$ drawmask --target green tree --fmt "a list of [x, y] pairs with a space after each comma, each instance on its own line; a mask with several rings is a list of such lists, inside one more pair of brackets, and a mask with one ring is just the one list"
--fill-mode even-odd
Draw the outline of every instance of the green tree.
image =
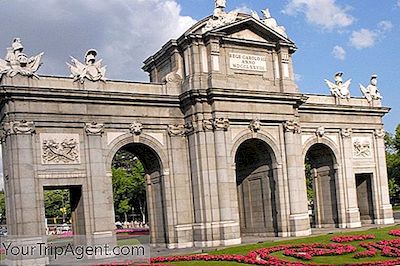
[[116, 214], [124, 216], [125, 220], [128, 221], [127, 215], [131, 212], [140, 213], [142, 217], [142, 221], [146, 223], [146, 186], [144, 177], [145, 173], [144, 167], [140, 160], [132, 153], [121, 149], [115, 156], [113, 160], [112, 176], [113, 182], [113, 187], [114, 207]]
[[386, 133], [385, 138], [386, 155], [387, 167], [389, 186], [389, 192], [391, 199], [392, 203], [396, 201], [399, 197], [400, 187], [400, 123], [396, 129], [395, 134]]
[[67, 221], [71, 218], [71, 214], [70, 195], [69, 190], [65, 189], [61, 189], [57, 190], [44, 190], [45, 213], [46, 218], [63, 218], [63, 222]]

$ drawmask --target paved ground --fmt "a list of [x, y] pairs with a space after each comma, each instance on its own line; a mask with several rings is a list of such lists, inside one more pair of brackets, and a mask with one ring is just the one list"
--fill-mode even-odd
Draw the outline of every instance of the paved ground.
[[[153, 249], [151, 251], [151, 257], [164, 256], [170, 256], [190, 254], [197, 253], [205, 253], [226, 248], [227, 247], [215, 247], [213, 248], [191, 248], [170, 250], [165, 248]], [[327, 234], [334, 233], [363, 231], [365, 230], [383, 227], [378, 225], [368, 225], [361, 228], [350, 229], [334, 228], [312, 229], [312, 235], [314, 236]], [[275, 241], [288, 240], [296, 238], [296, 237], [285, 238], [271, 237], [242, 237], [242, 245], [258, 243], [270, 241], [271, 242]], [[400, 212], [396, 212], [394, 216], [395, 218], [395, 224], [400, 225]]]

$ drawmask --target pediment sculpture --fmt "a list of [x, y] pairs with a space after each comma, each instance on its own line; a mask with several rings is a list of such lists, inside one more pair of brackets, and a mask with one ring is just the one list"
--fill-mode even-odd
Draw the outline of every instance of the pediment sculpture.
[[257, 12], [256, 11], [252, 11], [251, 13], [252, 17], [262, 22], [268, 27], [272, 29], [283, 36], [287, 38], [288, 37], [285, 27], [278, 25], [278, 24], [275, 18], [272, 17], [268, 8], [267, 8], [263, 10], [262, 9], [263, 18], [260, 18]]
[[7, 54], [4, 60], [0, 58], [0, 79], [4, 75], [9, 77], [13, 77], [19, 74], [23, 76], [33, 77], [40, 78], [36, 73], [42, 63], [40, 62], [42, 57], [44, 53], [43, 52], [37, 55], [32, 57], [28, 57], [23, 51], [24, 48], [21, 42], [20, 38], [15, 38], [12, 43], [11, 47], [7, 48]]
[[361, 83], [360, 85], [360, 89], [364, 96], [367, 100], [370, 103], [374, 101], [375, 100], [379, 100], [383, 98], [379, 91], [378, 87], [377, 86], [377, 75], [372, 75], [370, 79], [370, 84], [366, 87], [364, 87]]
[[330, 88], [331, 94], [337, 98], [348, 99], [352, 98], [351, 97], [349, 88], [351, 83], [351, 79], [345, 82], [343, 82], [343, 78], [342, 77], [343, 73], [338, 71], [335, 75], [335, 79], [334, 83], [330, 81], [325, 79], [326, 85]]
[[219, 27], [230, 24], [236, 21], [238, 16], [238, 12], [237, 11], [233, 11], [228, 13], [225, 12], [226, 4], [226, 0], [215, 0], [215, 7], [213, 15], [207, 22], [207, 23], [203, 29], [203, 33], [204, 33]]
[[93, 49], [91, 49], [86, 52], [85, 57], [85, 63], [82, 63], [78, 60], [71, 56], [72, 65], [68, 63], [66, 64], [70, 67], [71, 75], [74, 79], [74, 81], [80, 81], [80, 83], [84, 83], [86, 79], [92, 81], [96, 82], [97, 81], [101, 81], [106, 82], [105, 72], [106, 74], [106, 66], [102, 66], [102, 59], [96, 61], [97, 51]]

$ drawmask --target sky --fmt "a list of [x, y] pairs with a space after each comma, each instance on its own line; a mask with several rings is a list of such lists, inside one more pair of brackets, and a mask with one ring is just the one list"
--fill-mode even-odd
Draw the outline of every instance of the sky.
[[[141, 70], [142, 62], [170, 39], [179, 37], [183, 32], [197, 21], [213, 13], [214, 0], [37, 0], [0, 0], [0, 55], [5, 54], [13, 38], [20, 37], [29, 56], [43, 51], [45, 53], [39, 74], [68, 76], [69, 71], [65, 63], [69, 61], [70, 55], [83, 61], [83, 54], [90, 48], [95, 48], [107, 66], [107, 77], [111, 79], [141, 81], [148, 81], [148, 75]], [[344, 79], [352, 79], [351, 92], [353, 96], [361, 96], [358, 84], [368, 85], [371, 74], [377, 74], [384, 105], [392, 108], [392, 112], [384, 118], [386, 131], [393, 132], [400, 119], [400, 101], [398, 84], [400, 56], [400, 0], [288, 0], [278, 1], [256, 0], [227, 0], [227, 11], [238, 9], [243, 12], [260, 11], [267, 6], [280, 25], [285, 26], [289, 36], [297, 45], [298, 49], [294, 56], [294, 68], [297, 83], [302, 93], [330, 94], [323, 79], [333, 80], [333, 75], [338, 71], [344, 72]]]

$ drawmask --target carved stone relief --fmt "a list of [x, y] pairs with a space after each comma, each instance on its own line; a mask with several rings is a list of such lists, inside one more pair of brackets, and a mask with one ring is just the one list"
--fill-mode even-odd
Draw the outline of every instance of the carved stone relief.
[[252, 120], [250, 123], [249, 127], [252, 132], [258, 132], [261, 128], [261, 124], [260, 120], [256, 119], [257, 120]]
[[40, 134], [41, 156], [42, 164], [51, 164], [55, 165], [72, 164], [80, 164], [80, 155], [79, 134], [53, 134], [43, 133]]
[[354, 138], [353, 139], [353, 157], [356, 158], [371, 158], [372, 156], [372, 142], [371, 138], [367, 137], [356, 137]]
[[143, 129], [143, 125], [142, 124], [138, 122], [135, 122], [131, 124], [129, 128], [130, 128], [130, 131], [132, 134], [139, 135], [141, 134]]

